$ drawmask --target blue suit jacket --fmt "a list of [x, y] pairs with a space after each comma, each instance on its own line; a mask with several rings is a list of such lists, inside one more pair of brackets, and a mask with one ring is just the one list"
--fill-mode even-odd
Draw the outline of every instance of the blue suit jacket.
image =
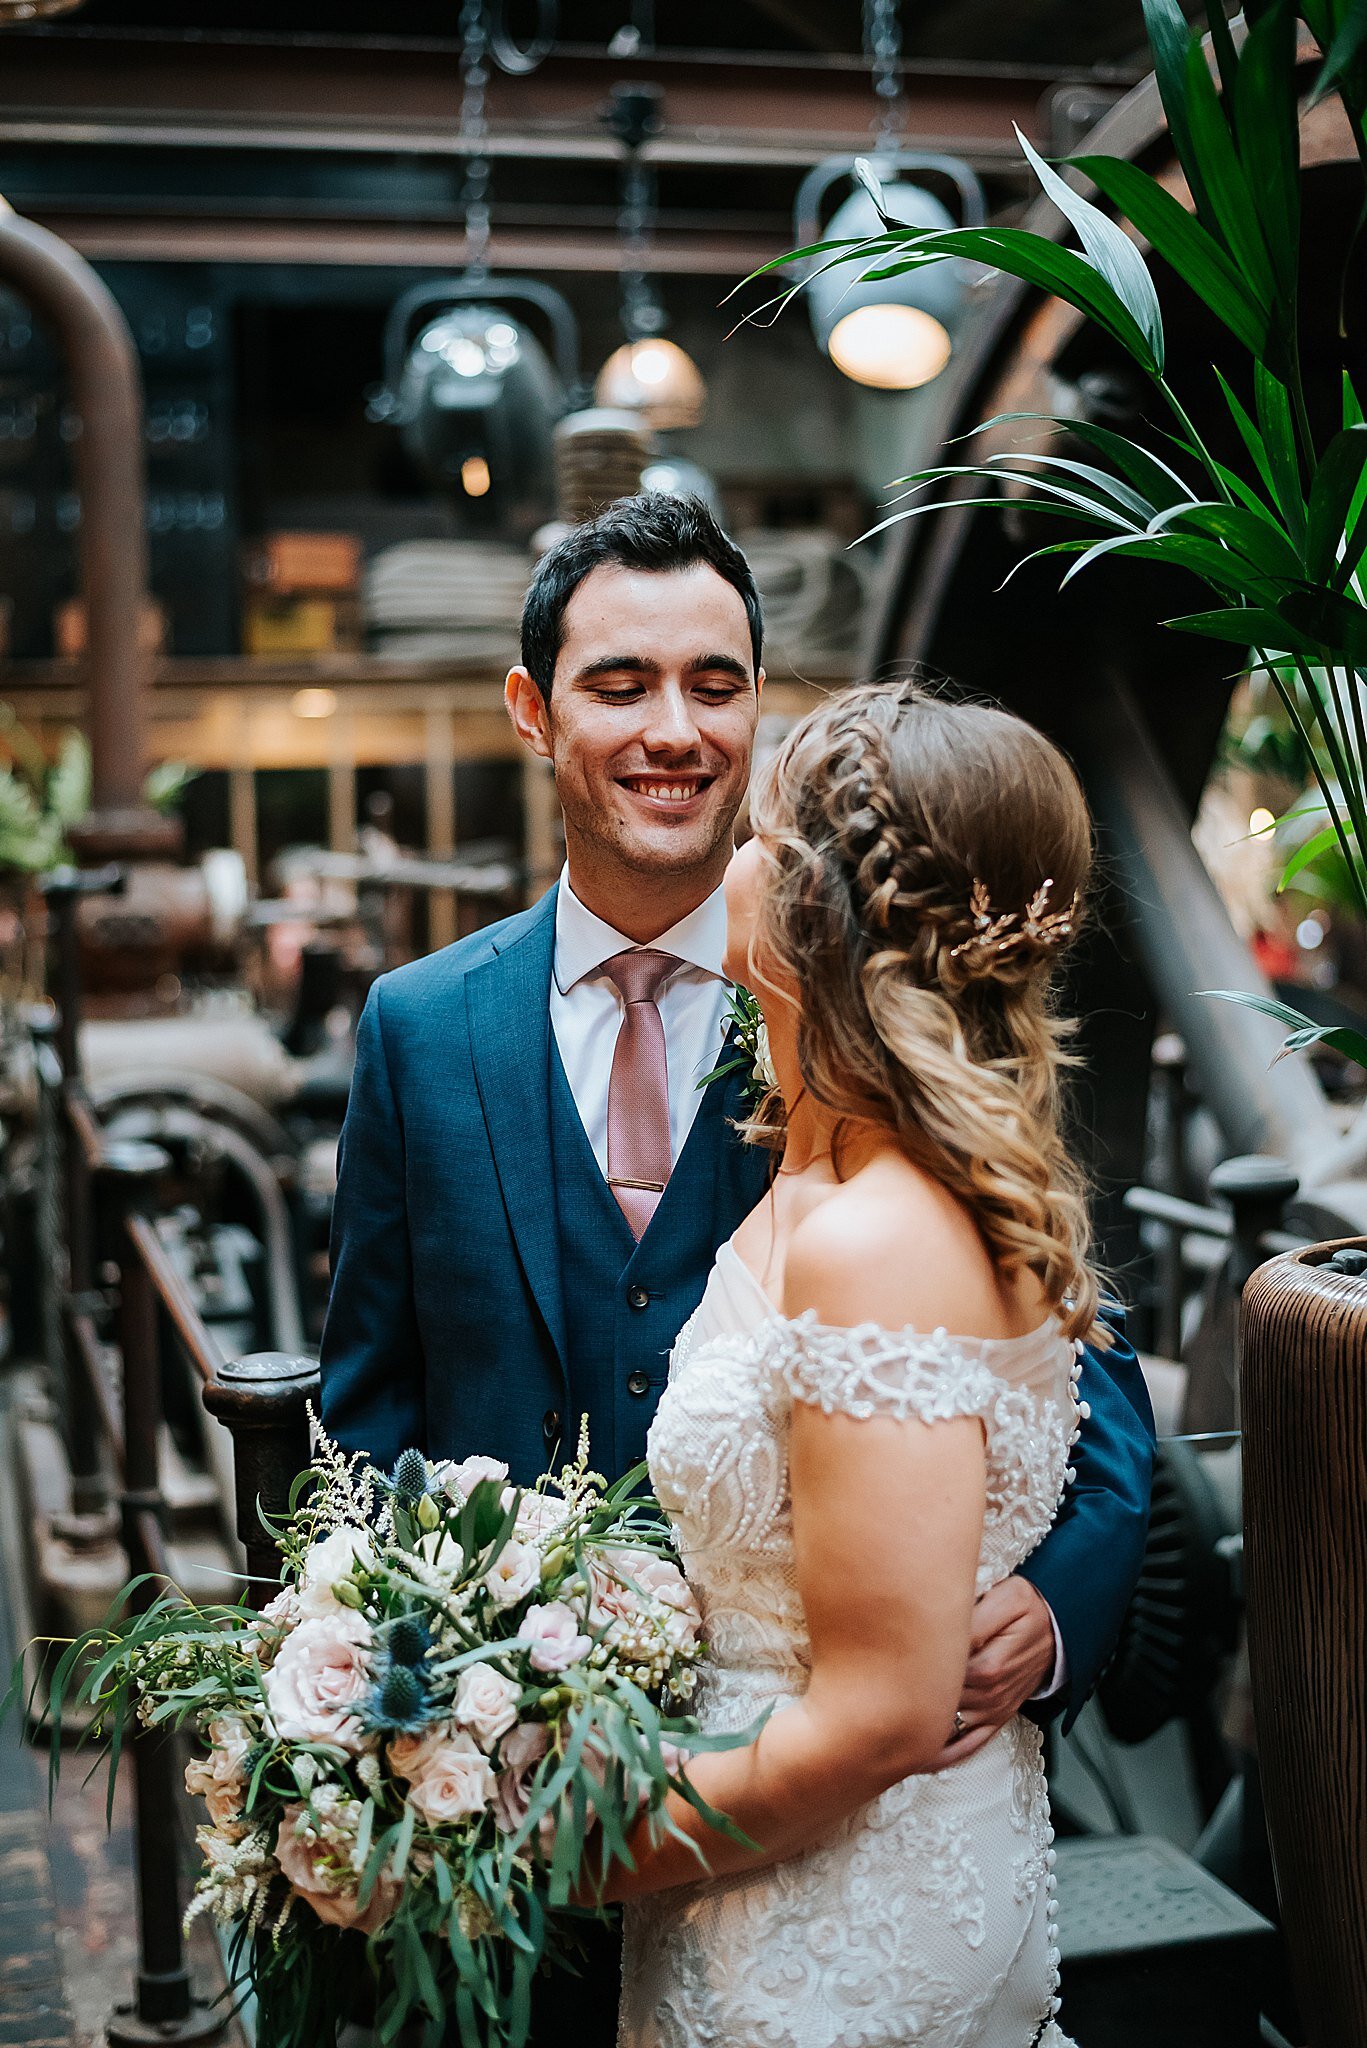
[[[549, 992], [554, 938], [554, 890], [532, 909], [379, 979], [371, 990], [359, 1028], [355, 1074], [342, 1139], [332, 1241], [333, 1287], [322, 1347], [322, 1419], [334, 1440], [387, 1466], [410, 1443], [442, 1457], [484, 1452], [506, 1460], [514, 1477], [528, 1482], [545, 1468], [544, 1415], [567, 1411], [566, 1347], [550, 1149]], [[1138, 1573], [1147, 1526], [1154, 1429], [1146, 1390], [1118, 1308], [1106, 1310], [1118, 1340], [1104, 1358], [1088, 1352], [1079, 1391], [1091, 1408], [1073, 1455], [1075, 1473], [1054, 1528], [1023, 1568], [1056, 1614], [1067, 1658], [1069, 1683], [1049, 1706], [1075, 1716], [1111, 1649]]]

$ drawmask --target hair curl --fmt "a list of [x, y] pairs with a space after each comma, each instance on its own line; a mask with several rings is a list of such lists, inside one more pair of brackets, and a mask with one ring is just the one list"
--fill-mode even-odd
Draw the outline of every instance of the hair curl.
[[[906, 681], [845, 690], [804, 718], [760, 774], [752, 800], [752, 823], [771, 860], [751, 953], [757, 987], [773, 976], [801, 991], [798, 1054], [804, 1084], [836, 1115], [872, 1119], [892, 1128], [909, 1156], [965, 1203], [1003, 1271], [1034, 1273], [1070, 1336], [1097, 1334], [1098, 1281], [1088, 1261], [1090, 1230], [1084, 1185], [1060, 1132], [1060, 1084], [1073, 1024], [1055, 1015], [1050, 990], [1058, 959], [1077, 924], [1091, 859], [1091, 823], [1077, 778], [1059, 751], [1038, 730], [1000, 710], [946, 700]], [[1007, 944], [984, 943], [975, 915], [974, 883], [997, 913], [1020, 912]], [[783, 1105], [772, 1092], [746, 1130], [751, 1139], [782, 1145]], [[1047, 880], [1049, 913], [1074, 912], [1047, 925], [1025, 915]]]

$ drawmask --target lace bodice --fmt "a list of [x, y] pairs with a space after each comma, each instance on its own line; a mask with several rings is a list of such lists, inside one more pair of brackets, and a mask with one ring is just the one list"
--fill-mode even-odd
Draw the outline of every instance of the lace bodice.
[[976, 1583], [979, 1594], [1014, 1571], [1048, 1531], [1069, 1472], [1068, 1454], [1077, 1432], [1078, 1349], [1051, 1320], [1029, 1336], [990, 1340], [864, 1327], [824, 1327], [811, 1312], [791, 1321], [779, 1315], [730, 1243], [723, 1246], [703, 1301], [676, 1343], [667, 1387], [648, 1440], [652, 1480], [676, 1531], [686, 1571], [703, 1607], [713, 1661], [700, 1707], [710, 1726], [739, 1725], [758, 1690], [805, 1686], [809, 1646], [794, 1574], [786, 1444], [789, 1407], [795, 1399], [862, 1419], [877, 1415], [932, 1421], [973, 1414], [985, 1423], [989, 1495]]
[[[627, 1908], [621, 2048], [1014, 2048], [1069, 2048], [1057, 2026], [1057, 1954], [1048, 1810], [1037, 1729], [1017, 1720], [968, 1760], [936, 1775], [904, 1779], [806, 1853], [762, 1870], [664, 1893]], [[780, 1709], [806, 1689], [811, 1653], [795, 1572], [787, 1442], [794, 1400], [859, 1418], [980, 1416], [985, 1430], [989, 1493], [976, 1583], [980, 1592], [1011, 1573], [1046, 1534], [1057, 1508], [1079, 1419], [1077, 1350], [1052, 1321], [1020, 1339], [982, 1340], [864, 1326], [848, 1329], [780, 1315], [731, 1245], [723, 1246], [699, 1310], [679, 1338], [648, 1446], [652, 1483], [669, 1516], [702, 1613], [709, 1654], [696, 1707], [704, 1730], [743, 1727], [766, 1704]]]

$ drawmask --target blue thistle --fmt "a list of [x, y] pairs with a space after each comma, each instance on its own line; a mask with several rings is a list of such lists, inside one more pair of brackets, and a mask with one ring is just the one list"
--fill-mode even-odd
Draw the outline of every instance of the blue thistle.
[[390, 1623], [386, 1632], [386, 1648], [394, 1665], [402, 1667], [416, 1667], [421, 1665], [431, 1646], [431, 1636], [425, 1624], [414, 1614], [399, 1617]]
[[424, 1677], [411, 1666], [390, 1661], [383, 1669], [362, 1708], [360, 1718], [370, 1731], [382, 1733], [418, 1732], [434, 1717]]
[[401, 1452], [394, 1466], [390, 1484], [395, 1497], [406, 1504], [416, 1503], [427, 1491], [428, 1476], [426, 1459], [419, 1450], [410, 1447]]

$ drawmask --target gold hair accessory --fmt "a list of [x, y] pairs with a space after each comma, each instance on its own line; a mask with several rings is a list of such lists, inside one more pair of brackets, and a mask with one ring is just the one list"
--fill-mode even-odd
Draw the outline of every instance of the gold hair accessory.
[[985, 884], [976, 877], [972, 884], [970, 908], [974, 929], [970, 936], [950, 950], [951, 959], [971, 949], [1004, 953], [1027, 941], [1048, 946], [1065, 943], [1074, 933], [1080, 896], [1076, 892], [1066, 908], [1052, 913], [1047, 911], [1048, 897], [1054, 885], [1053, 878], [1047, 878], [1031, 899], [1024, 912], [997, 913], [992, 907]]

